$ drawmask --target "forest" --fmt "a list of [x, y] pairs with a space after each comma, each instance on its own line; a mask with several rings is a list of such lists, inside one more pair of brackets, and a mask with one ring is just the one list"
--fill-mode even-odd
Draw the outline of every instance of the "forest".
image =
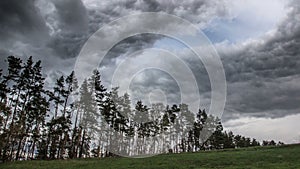
[[207, 151], [216, 149], [237, 148], [255, 146], [282, 145], [282, 142], [268, 141], [260, 142], [253, 138], [233, 134], [233, 132], [224, 130], [220, 119], [206, 113], [205, 109], [194, 112], [190, 111], [188, 105], [184, 103], [177, 105], [165, 105], [161, 103], [157, 103], [150, 105], [145, 105], [142, 100], [132, 103], [128, 93], [120, 95], [117, 87], [109, 89], [102, 84], [100, 71], [96, 70], [79, 86], [74, 71], [67, 75], [61, 75], [52, 86], [46, 86], [41, 64], [41, 60], [35, 62], [31, 56], [26, 61], [14, 56], [8, 56], [6, 60], [8, 70], [0, 70], [0, 161], [4, 162], [22, 160], [45, 159], [49, 160], [58, 159], [91, 158], [101, 158], [115, 156], [135, 156], [151, 154], [172, 153]]

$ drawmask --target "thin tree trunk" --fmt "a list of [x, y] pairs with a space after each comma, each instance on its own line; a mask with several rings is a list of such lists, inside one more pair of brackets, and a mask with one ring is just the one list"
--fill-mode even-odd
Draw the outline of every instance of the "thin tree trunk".
[[34, 154], [35, 148], [36, 140], [33, 141], [32, 149], [31, 158], [34, 159]]
[[84, 145], [85, 137], [86, 132], [84, 128], [83, 133], [83, 135], [81, 143], [80, 151], [79, 154], [79, 158], [82, 158]]

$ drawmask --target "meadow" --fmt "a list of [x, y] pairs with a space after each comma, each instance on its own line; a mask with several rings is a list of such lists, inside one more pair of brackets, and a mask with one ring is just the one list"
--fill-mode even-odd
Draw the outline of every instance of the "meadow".
[[22, 161], [0, 164], [0, 169], [79, 169], [201, 169], [221, 168], [232, 169], [263, 168], [278, 169], [287, 168], [300, 169], [300, 144], [295, 144], [293, 145], [286, 145], [278, 147], [255, 147], [240, 149], [234, 149], [200, 152], [192, 153], [170, 154], [163, 154], [146, 158], [132, 158], [120, 157], [96, 159], [95, 158], [85, 159], [62, 160], [44, 161], [37, 160], [29, 161]]

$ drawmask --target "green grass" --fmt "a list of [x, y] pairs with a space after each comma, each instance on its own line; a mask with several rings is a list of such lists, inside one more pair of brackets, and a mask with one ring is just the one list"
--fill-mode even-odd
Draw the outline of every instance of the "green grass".
[[239, 149], [233, 150], [214, 151], [194, 153], [170, 154], [159, 155], [147, 158], [115, 158], [93, 159], [62, 160], [46, 161], [25, 161], [0, 164], [0, 169], [75, 169], [160, 169], [190, 169], [219, 168], [242, 169], [255, 168], [274, 169], [289, 168], [300, 169], [300, 145], [287, 145], [289, 146], [275, 147], [271, 147]]

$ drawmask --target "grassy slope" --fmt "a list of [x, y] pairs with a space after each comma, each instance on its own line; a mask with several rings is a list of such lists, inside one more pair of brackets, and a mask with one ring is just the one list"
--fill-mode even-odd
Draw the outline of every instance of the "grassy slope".
[[216, 151], [193, 153], [171, 154], [160, 155], [147, 158], [116, 158], [94, 159], [61, 160], [51, 161], [28, 161], [0, 164], [0, 169], [27, 169], [31, 168], [38, 169], [42, 168], [49, 169], [99, 169], [130, 169], [149, 169], [151, 168], [156, 169], [160, 168], [165, 169], [178, 169], [184, 168], [188, 169], [205, 168], [238, 168], [242, 169], [251, 168], [268, 168], [272, 169], [281, 168], [291, 168], [300, 169], [300, 145], [288, 145], [290, 146], [276, 147], [253, 148], [233, 150]]

